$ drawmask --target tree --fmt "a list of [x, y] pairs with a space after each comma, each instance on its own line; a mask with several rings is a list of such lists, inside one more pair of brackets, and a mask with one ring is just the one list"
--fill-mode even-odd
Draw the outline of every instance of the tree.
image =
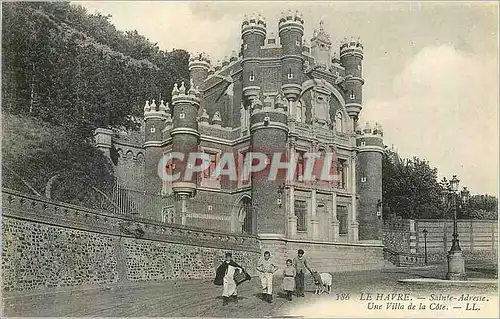
[[403, 160], [393, 151], [386, 149], [383, 158], [383, 171], [382, 175], [383, 183], [383, 201], [386, 207], [389, 207], [391, 212], [403, 218], [408, 218], [412, 219], [421, 218], [443, 218], [443, 208], [441, 198], [442, 188], [437, 181], [437, 168], [431, 168], [427, 162], [416, 157]]
[[88, 14], [83, 7], [72, 5], [67, 2], [11, 2], [2, 4], [3, 13], [2, 26], [2, 115], [4, 119], [3, 168], [4, 186], [37, 194], [48, 194], [52, 197], [76, 203], [84, 201], [92, 203], [93, 194], [97, 190], [109, 193], [113, 178], [113, 172], [109, 162], [93, 145], [93, 131], [99, 127], [130, 130], [138, 129], [141, 122], [144, 102], [151, 98], [169, 100], [173, 81], [189, 81], [188, 53], [181, 50], [166, 53], [136, 31], [121, 32], [110, 23], [110, 16], [99, 14]]

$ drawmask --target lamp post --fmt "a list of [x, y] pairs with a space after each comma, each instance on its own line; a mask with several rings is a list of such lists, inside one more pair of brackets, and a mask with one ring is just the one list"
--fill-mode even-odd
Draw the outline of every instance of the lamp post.
[[447, 257], [448, 263], [448, 271], [446, 275], [446, 279], [451, 280], [466, 280], [465, 265], [465, 260], [459, 244], [458, 236], [457, 209], [463, 207], [468, 202], [469, 196], [468, 190], [464, 186], [464, 190], [459, 193], [458, 190], [459, 181], [454, 174], [453, 177], [450, 181], [447, 194], [448, 196], [448, 201], [451, 205], [453, 209], [453, 235], [452, 245]]
[[425, 229], [423, 230], [424, 238], [424, 249], [425, 258], [424, 260], [426, 266], [428, 262], [427, 253], [427, 233], [428, 233], [427, 229]]

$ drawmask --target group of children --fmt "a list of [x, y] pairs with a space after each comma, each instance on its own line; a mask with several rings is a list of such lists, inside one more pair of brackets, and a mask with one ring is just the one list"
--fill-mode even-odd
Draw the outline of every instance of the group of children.
[[[225, 262], [218, 267], [214, 284], [223, 286], [223, 305], [227, 305], [231, 297], [237, 304], [237, 298], [236, 287], [243, 282], [250, 279], [250, 276], [246, 273], [244, 269], [233, 261], [231, 253], [226, 253]], [[304, 297], [304, 275], [306, 270], [313, 272], [310, 267], [302, 249], [299, 249], [296, 258], [286, 260], [286, 266], [283, 270], [283, 279], [281, 289], [286, 293], [286, 297], [290, 302], [294, 291], [297, 297]], [[273, 277], [279, 268], [272, 262], [270, 252], [265, 250], [263, 258], [259, 260], [256, 270], [260, 273], [261, 284], [262, 286], [263, 299], [270, 303], [272, 302], [273, 284]]]

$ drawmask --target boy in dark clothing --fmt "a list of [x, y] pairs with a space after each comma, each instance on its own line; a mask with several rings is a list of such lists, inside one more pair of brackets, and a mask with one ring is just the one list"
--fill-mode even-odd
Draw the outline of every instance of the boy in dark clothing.
[[296, 285], [296, 293], [297, 297], [304, 297], [304, 276], [306, 268], [309, 272], [313, 273], [312, 272], [307, 260], [304, 256], [304, 251], [301, 249], [298, 250], [298, 255], [293, 260], [293, 266], [295, 267], [296, 271], [296, 275], [295, 279]]

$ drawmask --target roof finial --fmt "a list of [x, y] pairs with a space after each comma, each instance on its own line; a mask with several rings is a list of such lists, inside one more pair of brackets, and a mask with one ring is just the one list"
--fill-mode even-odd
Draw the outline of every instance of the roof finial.
[[324, 23], [322, 19], [319, 24], [320, 24], [320, 32], [323, 32], [324, 30]]

